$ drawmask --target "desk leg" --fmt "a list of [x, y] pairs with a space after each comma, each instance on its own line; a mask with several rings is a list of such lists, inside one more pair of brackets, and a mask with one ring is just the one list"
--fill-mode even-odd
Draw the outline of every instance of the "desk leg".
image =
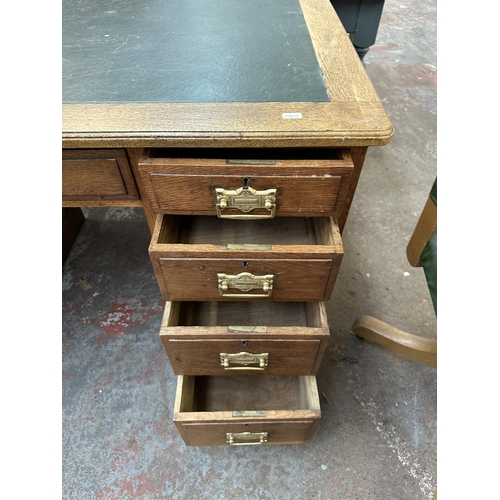
[[127, 151], [137, 186], [139, 192], [149, 228], [152, 235], [154, 229], [157, 215], [152, 212], [150, 207], [146, 200], [147, 199], [142, 182], [141, 177], [138, 170], [138, 163], [143, 150], [143, 148], [128, 148]]
[[342, 234], [347, 218], [359, 179], [364, 162], [368, 147], [352, 147], [350, 150], [354, 168], [343, 212], [337, 220], [341, 234]]
[[73, 244], [77, 237], [80, 229], [84, 222], [84, 216], [82, 210], [78, 207], [62, 207], [62, 263], [64, 264], [73, 245]]
[[363, 0], [360, 4], [356, 28], [352, 41], [360, 59], [363, 61], [370, 48], [375, 44], [384, 5], [384, 0]]

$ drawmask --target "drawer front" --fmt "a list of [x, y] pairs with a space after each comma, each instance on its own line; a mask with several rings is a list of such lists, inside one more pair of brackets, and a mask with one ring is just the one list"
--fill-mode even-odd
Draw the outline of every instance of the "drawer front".
[[[248, 333], [249, 340], [207, 339], [192, 340], [184, 339], [162, 339], [165, 349], [175, 373], [179, 375], [232, 375], [236, 374], [269, 375], [304, 375], [315, 374], [316, 362], [322, 345], [320, 340], [309, 340], [273, 339], [253, 340]], [[242, 333], [239, 337], [244, 338], [246, 334]]]
[[[333, 287], [330, 278], [333, 273], [338, 271], [338, 265], [331, 259], [267, 259], [249, 258], [245, 260], [228, 258], [222, 255], [220, 259], [192, 258], [170, 258], [160, 257], [154, 262], [156, 274], [164, 299], [174, 301], [226, 301], [256, 300], [275, 301], [328, 301]], [[248, 264], [246, 270], [241, 268], [244, 261]], [[224, 283], [229, 283], [224, 290]]]
[[160, 215], [157, 219], [149, 250], [155, 272], [163, 297], [170, 301], [228, 301], [232, 300], [293, 301], [326, 301], [330, 298], [343, 255], [343, 248], [337, 225], [333, 218], [284, 218], [265, 221], [224, 221], [211, 217], [185, 217]]
[[120, 149], [91, 149], [87, 150], [62, 150], [62, 195], [63, 201], [99, 201], [138, 200], [139, 196], [126, 152]]
[[249, 420], [236, 423], [222, 422], [186, 423], [176, 422], [177, 427], [185, 443], [190, 446], [250, 445], [297, 444], [302, 444], [309, 441], [319, 420], [285, 421], [287, 420], [277, 421], [270, 420], [262, 423], [253, 423]]
[[253, 159], [162, 158], [143, 156], [139, 163], [139, 170], [149, 203], [154, 213], [177, 214], [212, 215], [226, 218], [263, 218], [299, 216], [340, 216], [344, 206], [353, 169], [353, 164], [348, 150], [338, 150], [339, 159], [319, 160], [276, 159]]

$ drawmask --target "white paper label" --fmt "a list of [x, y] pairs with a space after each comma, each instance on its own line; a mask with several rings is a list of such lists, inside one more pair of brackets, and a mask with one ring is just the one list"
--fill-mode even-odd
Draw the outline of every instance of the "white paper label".
[[302, 117], [302, 113], [298, 112], [294, 112], [296, 113], [282, 113], [282, 118], [285, 119], [301, 119]]

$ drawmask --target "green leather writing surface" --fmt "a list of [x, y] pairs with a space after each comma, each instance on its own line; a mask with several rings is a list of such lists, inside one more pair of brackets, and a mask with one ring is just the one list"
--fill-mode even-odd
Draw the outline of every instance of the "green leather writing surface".
[[329, 100], [302, 11], [297, 0], [63, 0], [63, 103], [164, 102], [325, 102]]

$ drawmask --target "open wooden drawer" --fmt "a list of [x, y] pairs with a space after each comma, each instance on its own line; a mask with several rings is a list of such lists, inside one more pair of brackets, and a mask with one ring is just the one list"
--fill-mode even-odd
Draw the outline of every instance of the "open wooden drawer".
[[306, 218], [284, 218], [254, 221], [219, 219], [215, 217], [158, 215], [149, 250], [157, 280], [164, 299], [172, 301], [224, 301], [228, 300], [299, 301], [311, 301], [324, 302], [330, 299], [343, 255], [343, 247], [337, 223], [332, 217]]
[[174, 412], [174, 421], [185, 443], [192, 446], [278, 444], [299, 444], [309, 441], [321, 417], [321, 412], [315, 376], [281, 377], [277, 376], [263, 377], [246, 376], [224, 377], [198, 376], [184, 376], [180, 375], [178, 381]]
[[209, 215], [224, 217], [245, 217], [340, 216], [344, 207], [353, 170], [353, 164], [349, 149], [253, 149], [240, 148], [234, 149], [204, 148], [166, 149], [157, 148], [145, 150], [139, 162], [139, 170], [149, 204], [154, 213]]
[[167, 302], [160, 331], [160, 336], [174, 372], [179, 375], [239, 375], [244, 374], [267, 375], [316, 375], [329, 337], [329, 330], [325, 304], [314, 302], [303, 303], [287, 302]]

